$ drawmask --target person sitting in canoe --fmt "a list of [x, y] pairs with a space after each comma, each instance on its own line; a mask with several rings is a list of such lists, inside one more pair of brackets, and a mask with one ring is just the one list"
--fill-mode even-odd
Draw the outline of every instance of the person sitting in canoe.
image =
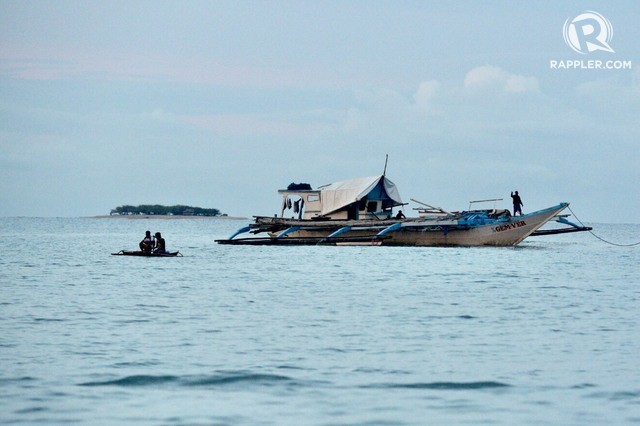
[[154, 253], [163, 254], [167, 253], [166, 252], [166, 245], [164, 237], [163, 239], [160, 232], [156, 232], [155, 235], [155, 246], [153, 250]]
[[151, 235], [150, 231], [147, 230], [144, 238], [139, 244], [140, 250], [143, 252], [151, 252], [154, 246], [154, 241], [152, 236]]

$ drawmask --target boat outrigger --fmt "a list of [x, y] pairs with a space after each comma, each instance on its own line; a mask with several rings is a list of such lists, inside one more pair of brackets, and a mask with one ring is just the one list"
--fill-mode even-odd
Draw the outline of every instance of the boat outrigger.
[[[404, 206], [396, 185], [383, 175], [369, 177], [342, 181], [312, 189], [309, 184], [292, 184], [285, 190], [278, 191], [283, 200], [280, 216], [254, 216], [254, 222], [233, 234], [230, 238], [216, 241], [221, 244], [248, 245], [367, 245], [412, 246], [515, 246], [529, 236], [584, 231], [592, 229], [571, 223], [560, 213], [570, 205], [566, 202], [521, 216], [512, 216], [508, 210], [486, 209], [451, 212], [419, 202], [427, 209], [420, 209], [420, 217], [407, 218], [402, 215], [393, 216], [393, 208]], [[569, 226], [564, 228], [543, 231], [538, 228], [554, 220]], [[260, 234], [265, 232], [269, 237], [235, 238], [244, 233]]]

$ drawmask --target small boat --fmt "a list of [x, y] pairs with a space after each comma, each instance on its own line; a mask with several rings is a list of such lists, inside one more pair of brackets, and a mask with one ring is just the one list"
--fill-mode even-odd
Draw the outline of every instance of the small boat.
[[[508, 210], [490, 209], [478, 209], [459, 212], [452, 212], [420, 202], [426, 209], [420, 209], [419, 217], [407, 218], [402, 215], [393, 216], [393, 208], [406, 205], [402, 200], [396, 185], [383, 175], [342, 181], [312, 189], [309, 184], [291, 184], [287, 189], [277, 191], [283, 197], [280, 216], [254, 216], [254, 222], [238, 231], [226, 240], [216, 240], [218, 244], [241, 245], [373, 245], [396, 246], [515, 246], [531, 235], [549, 235], [538, 229], [553, 219], [570, 227], [547, 232], [552, 233], [577, 232], [591, 229], [573, 224], [561, 213], [570, 203], [563, 202], [551, 207], [520, 216], [512, 216]], [[260, 234], [265, 232], [269, 237], [235, 238], [244, 233]]]
[[111, 255], [120, 256], [128, 256], [151, 257], [180, 257], [184, 256], [178, 251], [172, 252], [159, 253], [139, 251], [132, 251], [122, 250], [116, 253], [111, 253]]

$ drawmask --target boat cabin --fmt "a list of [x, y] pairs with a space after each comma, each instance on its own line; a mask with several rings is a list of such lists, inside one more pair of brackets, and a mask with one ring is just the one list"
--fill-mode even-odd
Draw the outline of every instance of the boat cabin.
[[392, 217], [392, 208], [403, 205], [397, 186], [383, 175], [361, 178], [343, 181], [321, 186], [313, 190], [309, 184], [290, 184], [287, 189], [277, 191], [283, 198], [282, 208], [280, 217], [288, 217], [300, 219], [337, 219], [346, 220], [387, 219]]

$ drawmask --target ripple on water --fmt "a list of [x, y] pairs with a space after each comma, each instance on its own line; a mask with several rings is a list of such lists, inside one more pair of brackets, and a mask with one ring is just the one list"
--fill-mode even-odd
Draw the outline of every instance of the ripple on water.
[[81, 386], [93, 387], [106, 386], [135, 387], [170, 385], [189, 387], [212, 387], [234, 385], [241, 385], [249, 387], [258, 386], [271, 386], [281, 384], [299, 386], [306, 385], [305, 381], [299, 380], [285, 375], [269, 374], [264, 374], [248, 372], [224, 372], [212, 375], [180, 376], [170, 375], [133, 375], [111, 380], [86, 382], [78, 384]]

